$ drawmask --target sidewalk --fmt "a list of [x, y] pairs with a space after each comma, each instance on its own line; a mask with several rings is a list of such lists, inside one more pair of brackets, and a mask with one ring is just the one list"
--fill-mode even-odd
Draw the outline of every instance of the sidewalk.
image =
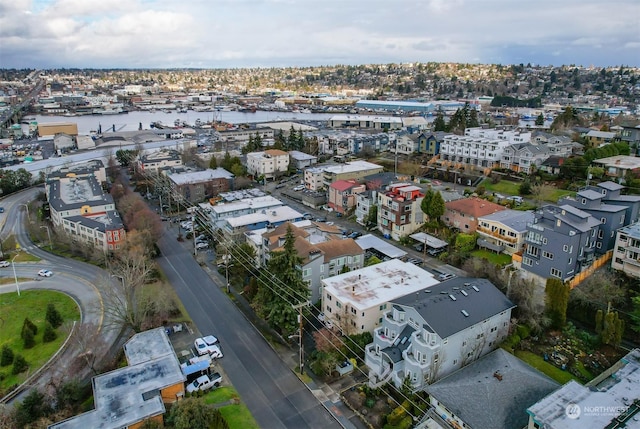
[[[352, 410], [347, 407], [340, 398], [340, 393], [359, 383], [352, 375], [344, 376], [330, 384], [324, 383], [313, 375], [305, 370], [305, 374], [310, 378], [305, 384], [310, 391], [334, 417], [339, 424], [346, 429], [367, 429], [367, 427]], [[269, 343], [285, 364], [290, 368], [295, 373], [299, 363], [298, 351], [278, 344]], [[233, 293], [236, 304], [245, 315], [259, 330], [270, 329], [264, 322], [256, 318], [248, 302], [232, 288], [230, 293]], [[221, 284], [225, 283], [223, 277], [218, 273], [214, 262], [206, 252], [201, 252], [202, 259], [198, 258], [211, 278]]]

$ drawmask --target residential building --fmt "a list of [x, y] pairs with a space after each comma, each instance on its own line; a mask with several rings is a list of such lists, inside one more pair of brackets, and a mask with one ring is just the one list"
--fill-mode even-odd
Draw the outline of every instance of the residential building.
[[246, 155], [247, 163], [247, 170], [248, 174], [258, 177], [264, 177], [265, 179], [272, 180], [288, 171], [290, 159], [288, 153], [277, 149], [271, 149], [260, 152], [251, 152]]
[[169, 179], [171, 188], [174, 195], [179, 195], [185, 200], [191, 203], [198, 203], [207, 199], [218, 195], [223, 192], [233, 190], [234, 179], [234, 175], [221, 167], [214, 169], [208, 169], [200, 171], [186, 172], [166, 171], [166, 175]]
[[317, 156], [310, 155], [306, 153], [298, 151], [290, 151], [289, 154], [290, 158], [290, 162], [297, 170], [301, 170], [305, 168], [316, 164], [318, 160]]
[[468, 165], [473, 168], [488, 169], [499, 167], [503, 152], [505, 148], [512, 144], [529, 142], [531, 137], [531, 133], [522, 133], [515, 131], [510, 131], [495, 129], [473, 128], [467, 128], [464, 136], [454, 135], [446, 135], [440, 146], [440, 153], [442, 161], [449, 161], [458, 164]]
[[401, 129], [403, 125], [402, 118], [398, 117], [390, 116], [355, 115], [354, 115], [337, 114], [328, 119], [328, 126], [332, 128], [349, 128], [360, 129], [362, 128], [380, 130], [397, 130]]
[[70, 173], [66, 176], [62, 176], [60, 172], [48, 176], [45, 191], [49, 203], [51, 219], [54, 229], [70, 235], [73, 240], [89, 244], [104, 251], [110, 251], [117, 250], [124, 241], [126, 236], [124, 225], [115, 207], [113, 197], [109, 194], [103, 192], [101, 184], [93, 174], [82, 174]]
[[514, 171], [529, 174], [537, 170], [550, 155], [550, 149], [545, 145], [532, 144], [533, 143], [518, 143], [507, 146], [504, 148], [500, 162], [500, 167]]
[[603, 146], [610, 143], [614, 140], [616, 136], [616, 132], [609, 132], [594, 130], [590, 130], [585, 136], [589, 143], [591, 147], [598, 147]]
[[324, 167], [323, 185], [326, 189], [332, 183], [338, 180], [347, 180], [351, 179], [360, 180], [367, 176], [378, 173], [382, 173], [384, 169], [382, 166], [365, 161], [358, 160]]
[[416, 132], [412, 134], [404, 132], [400, 132], [402, 133], [397, 133], [396, 138], [395, 147], [390, 150], [394, 152], [399, 155], [410, 155], [416, 152], [418, 148], [419, 142], [419, 136]]
[[547, 205], [535, 212], [535, 217], [532, 223], [527, 226], [527, 235], [525, 239], [525, 250], [522, 256], [521, 268], [525, 271], [526, 275], [543, 282], [548, 278], [557, 278], [563, 281], [569, 280], [593, 264], [596, 247], [596, 243], [601, 221], [595, 218], [586, 212], [568, 205], [558, 206]]
[[355, 212], [356, 222], [362, 225], [366, 226], [365, 222], [369, 215], [371, 208], [377, 204], [377, 191], [372, 190], [368, 190], [361, 193], [355, 194], [356, 201]]
[[153, 172], [158, 172], [162, 169], [182, 166], [182, 159], [179, 152], [172, 150], [162, 150], [153, 152], [138, 156], [137, 165], [139, 169], [146, 173]]
[[164, 328], [163, 327], [135, 334], [124, 346], [124, 353], [128, 365], [94, 377], [92, 381], [95, 409], [48, 426], [49, 429], [76, 429], [99, 428], [110, 429], [139, 428], [147, 419], [162, 423], [166, 404], [172, 404], [184, 397], [184, 386], [185, 376]]
[[418, 138], [416, 151], [418, 154], [425, 155], [434, 156], [439, 154], [441, 145], [444, 140], [444, 136], [448, 134], [443, 132], [425, 133], [427, 132], [418, 134]]
[[640, 389], [640, 349], [633, 349], [628, 354], [606, 371], [584, 386], [572, 380], [528, 408], [527, 412], [529, 419], [527, 429], [543, 428], [548, 429], [581, 429], [587, 427], [591, 429], [624, 428], [638, 428], [640, 416], [640, 401], [637, 396]]
[[[310, 222], [311, 228], [288, 223], [281, 225], [272, 231], [268, 231], [262, 235], [263, 243], [263, 248], [268, 249], [264, 254], [265, 265], [270, 257], [270, 253], [282, 251], [287, 230], [290, 225], [295, 238], [295, 247], [298, 254], [302, 259], [300, 266], [303, 280], [308, 284], [311, 291], [310, 302], [315, 303], [320, 300], [321, 280], [337, 275], [345, 270], [352, 271], [362, 268], [364, 264], [364, 252], [352, 238], [344, 238], [336, 227], [329, 228], [325, 225]], [[334, 231], [322, 231], [327, 228]]]
[[334, 182], [329, 185], [328, 200], [328, 206], [338, 213], [345, 214], [356, 205], [356, 195], [365, 191], [366, 190], [366, 186], [357, 182], [358, 181], [352, 179], [350, 180], [339, 180]]
[[327, 278], [321, 280], [321, 307], [327, 319], [332, 321], [334, 326], [346, 333], [353, 334], [359, 334], [365, 332], [371, 332], [382, 323], [383, 313], [390, 307], [388, 303], [404, 295], [412, 295], [419, 291], [438, 283], [433, 275], [411, 263], [407, 263], [397, 259], [391, 260]]
[[566, 158], [559, 156], [550, 156], [540, 165], [539, 170], [554, 175], [559, 175], [561, 170], [560, 168], [565, 162]]
[[303, 220], [302, 214], [288, 206], [278, 206], [252, 213], [225, 219], [223, 224], [222, 231], [226, 239], [238, 242], [243, 241], [245, 232], [269, 227], [276, 227], [286, 222], [294, 222]]
[[[481, 428], [504, 429], [524, 428], [527, 424], [529, 417], [525, 410], [560, 387], [557, 382], [501, 348], [499, 348], [472, 363], [456, 371], [426, 388], [434, 415], [444, 419], [452, 428]], [[419, 428], [431, 427], [426, 425], [418, 425]]]
[[259, 196], [251, 197], [247, 195], [237, 201], [215, 204], [200, 204], [201, 210], [207, 214], [212, 225], [216, 228], [222, 228], [227, 219], [234, 218], [254, 213], [272, 210], [273, 208], [280, 207], [284, 205], [282, 201], [272, 196]]
[[630, 276], [640, 278], [640, 223], [636, 223], [620, 228], [616, 233], [616, 239], [613, 252], [611, 267], [616, 270], [621, 271]]
[[346, 140], [349, 152], [356, 155], [362, 152], [366, 152], [367, 151], [372, 154], [376, 153], [385, 152], [388, 150], [389, 146], [390, 137], [388, 133], [380, 132], [369, 133], [362, 132], [354, 135], [350, 133]]
[[225, 130], [218, 131], [221, 141], [228, 142], [241, 142], [246, 143], [252, 138], [259, 136], [262, 141], [273, 139], [275, 135], [274, 130], [264, 125], [266, 124], [260, 124], [260, 126], [256, 128], [247, 129]]
[[422, 200], [424, 196], [421, 188], [409, 183], [399, 183], [388, 186], [386, 190], [377, 193], [378, 200], [377, 203], [378, 207], [377, 212], [379, 231], [395, 240], [400, 240], [400, 238], [409, 235], [420, 227], [424, 223], [425, 219], [421, 207]]
[[389, 304], [373, 334], [373, 342], [365, 347], [365, 363], [369, 370], [369, 386], [377, 387], [389, 381], [399, 388], [407, 381], [413, 391], [425, 390], [427, 386], [476, 360], [495, 349], [508, 336], [511, 314], [514, 304], [488, 280], [476, 278], [454, 278], [444, 282], [419, 289], [390, 300]]
[[507, 209], [484, 216], [478, 217], [478, 224], [476, 231], [479, 237], [478, 242], [479, 247], [485, 247], [495, 251], [511, 254], [522, 251], [527, 231], [527, 225], [533, 222], [535, 217], [533, 211], [522, 211]]
[[447, 202], [445, 204], [445, 212], [441, 219], [448, 226], [456, 228], [464, 233], [472, 233], [476, 232], [480, 217], [508, 209], [501, 205], [476, 197], [470, 197]]
[[620, 133], [620, 140], [628, 143], [631, 148], [636, 148], [636, 154], [640, 149], [640, 125], [633, 123], [622, 123], [622, 129]]
[[313, 191], [319, 191], [325, 189], [324, 180], [324, 167], [309, 167], [304, 169], [304, 177], [303, 182], [306, 188]]
[[602, 167], [605, 171], [605, 176], [615, 179], [620, 179], [624, 180], [624, 177], [628, 174], [632, 174], [636, 177], [640, 176], [640, 157], [620, 155], [610, 157], [593, 160], [592, 165], [596, 167]]

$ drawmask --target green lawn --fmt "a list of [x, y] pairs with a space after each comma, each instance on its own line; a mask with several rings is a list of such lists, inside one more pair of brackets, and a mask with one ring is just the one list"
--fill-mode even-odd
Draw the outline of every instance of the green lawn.
[[[59, 292], [42, 290], [21, 291], [21, 297], [15, 292], [0, 294], [0, 315], [2, 326], [0, 330], [0, 346], [8, 345], [15, 354], [21, 354], [27, 361], [29, 365], [28, 372], [32, 373], [46, 362], [59, 348], [66, 338], [65, 323], [57, 329], [58, 337], [54, 341], [47, 343], [42, 342], [47, 304], [53, 303], [65, 321], [79, 320], [80, 316], [77, 304], [68, 296]], [[25, 350], [20, 334], [25, 317], [29, 318], [38, 328], [38, 332], [35, 338], [36, 344], [33, 348]], [[16, 375], [11, 374], [11, 366], [0, 368], [0, 391], [25, 380], [27, 376], [27, 372]]]
[[564, 384], [570, 380], [574, 380], [582, 384], [582, 382], [567, 371], [564, 371], [557, 367], [545, 361], [543, 357], [528, 351], [517, 350], [515, 353], [516, 356], [527, 363], [545, 374], [559, 383]]
[[12, 261], [14, 256], [15, 256], [15, 258], [14, 262], [39, 262], [41, 259], [38, 257], [30, 254], [26, 252], [21, 251], [16, 254], [15, 253], [11, 254], [5, 254], [6, 256], [6, 260], [11, 261]]
[[522, 182], [513, 182], [505, 180], [502, 180], [497, 183], [492, 183], [490, 179], [486, 178], [480, 185], [485, 187], [486, 191], [490, 194], [494, 192], [506, 195], [519, 195], [519, 187]]
[[497, 254], [488, 250], [484, 249], [473, 250], [472, 254], [473, 256], [487, 260], [493, 264], [502, 266], [510, 264], [512, 260], [511, 255], [503, 254], [504, 253]]
[[[220, 412], [225, 419], [231, 429], [242, 429], [246, 428], [253, 429], [259, 429], [258, 425], [246, 406], [240, 402], [237, 404], [226, 405], [219, 408]], [[226, 402], [230, 400], [239, 398], [237, 391], [232, 387], [221, 387], [206, 394], [203, 398], [206, 404], [218, 404]]]

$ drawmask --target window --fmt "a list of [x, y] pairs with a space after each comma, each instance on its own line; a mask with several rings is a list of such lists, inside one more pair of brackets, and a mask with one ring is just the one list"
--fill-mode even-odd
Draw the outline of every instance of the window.
[[337, 301], [336, 303], [336, 307], [339, 308], [343, 307], [342, 306], [342, 305], [341, 303]]
[[381, 311], [386, 309], [387, 308], [387, 304], [382, 304], [384, 305], [380, 305], [379, 310]]
[[528, 254], [532, 256], [537, 257], [539, 256], [540, 249], [538, 247], [532, 246], [528, 246], [527, 251]]
[[566, 245], [563, 245], [563, 250], [564, 252], [568, 252], [568, 245], [564, 244]]
[[602, 224], [606, 224], [606, 218], [602, 217], [604, 218], [601, 218], [601, 220]]
[[601, 239], [603, 238], [603, 231], [601, 228], [598, 232], [598, 238]]
[[542, 254], [542, 256], [548, 259], [553, 260], [553, 254], [549, 252], [545, 251], [543, 251]]
[[456, 365], [458, 362], [458, 360], [456, 359], [453, 360], [453, 365]]
[[561, 278], [562, 276], [562, 272], [559, 270], [555, 268], [551, 268], [550, 273], [550, 275], [557, 278]]
[[527, 257], [523, 257], [522, 264], [528, 266], [532, 266], [532, 259], [531, 259]]

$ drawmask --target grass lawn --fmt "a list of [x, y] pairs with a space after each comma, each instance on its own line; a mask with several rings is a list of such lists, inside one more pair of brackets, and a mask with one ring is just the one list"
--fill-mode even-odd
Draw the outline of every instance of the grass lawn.
[[[80, 316], [79, 310], [75, 302], [68, 296], [59, 292], [42, 290], [42, 291], [31, 290], [22, 292], [19, 298], [16, 292], [0, 294], [0, 315], [2, 315], [2, 329], [0, 329], [0, 345], [7, 345], [13, 350], [14, 354], [21, 354], [27, 361], [29, 365], [29, 371], [16, 375], [11, 374], [12, 365], [0, 368], [0, 392], [13, 384], [20, 383], [26, 379], [28, 372], [33, 372], [44, 364], [59, 348], [66, 338], [65, 325], [57, 328], [58, 337], [54, 341], [47, 343], [42, 342], [47, 304], [53, 303], [65, 322], [68, 321], [79, 320]], [[36, 345], [30, 349], [24, 349], [20, 333], [26, 316], [38, 327], [38, 332], [35, 338]]]
[[[235, 429], [242, 429], [246, 428], [253, 429], [259, 429], [259, 426], [245, 405], [241, 403], [238, 404], [226, 405], [219, 408], [219, 410], [227, 422], [230, 428]], [[232, 387], [221, 387], [206, 394], [203, 398], [206, 404], [218, 404], [223, 403], [235, 398], [239, 398], [236, 390]]]
[[484, 249], [473, 250], [472, 254], [473, 256], [487, 260], [493, 264], [502, 266], [507, 265], [512, 261], [511, 255], [503, 254], [504, 253], [497, 254], [488, 250]]
[[15, 253], [11, 254], [7, 253], [6, 256], [6, 260], [11, 261], [15, 255], [15, 259], [14, 262], [39, 262], [41, 259], [38, 257], [30, 254], [26, 252], [18, 252], [16, 255]]
[[506, 180], [502, 180], [497, 183], [492, 183], [490, 179], [485, 179], [480, 185], [485, 187], [486, 191], [490, 194], [494, 192], [506, 195], [519, 195], [519, 189], [521, 182], [514, 182]]
[[582, 384], [582, 381], [578, 379], [568, 372], [561, 369], [545, 361], [543, 357], [528, 351], [517, 350], [515, 353], [516, 356], [527, 363], [545, 374], [559, 383], [564, 384], [570, 380], [574, 380]]

